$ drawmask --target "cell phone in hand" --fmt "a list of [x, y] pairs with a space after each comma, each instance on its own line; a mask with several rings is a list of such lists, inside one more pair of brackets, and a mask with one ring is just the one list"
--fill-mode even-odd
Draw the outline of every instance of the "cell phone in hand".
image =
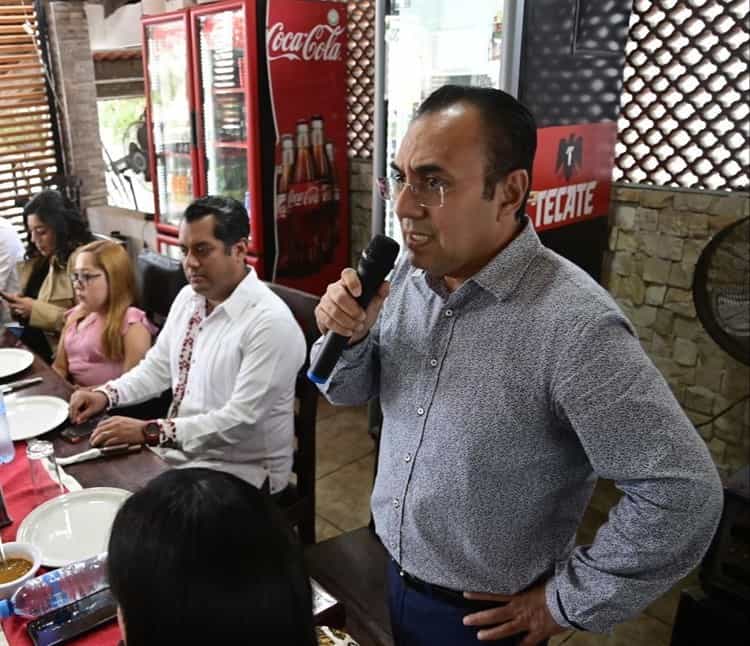
[[26, 628], [34, 646], [54, 646], [65, 643], [77, 636], [110, 621], [116, 617], [117, 605], [108, 586], [71, 604], [53, 610], [30, 622]]
[[78, 443], [88, 438], [99, 423], [109, 418], [107, 415], [101, 415], [90, 419], [87, 421], [77, 425], [72, 424], [65, 428], [61, 433], [62, 438], [71, 443]]

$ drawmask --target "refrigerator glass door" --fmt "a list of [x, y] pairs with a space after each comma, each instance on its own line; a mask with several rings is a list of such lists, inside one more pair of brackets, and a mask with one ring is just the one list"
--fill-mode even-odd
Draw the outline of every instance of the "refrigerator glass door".
[[188, 78], [187, 21], [178, 17], [171, 21], [156, 22], [144, 25], [146, 43], [148, 94], [150, 106], [151, 132], [155, 157], [155, 174], [154, 181], [158, 203], [159, 224], [178, 226], [184, 210], [193, 198], [193, 176], [191, 150], [191, 123]]
[[[392, 0], [393, 13], [386, 17], [386, 56], [385, 97], [387, 102], [386, 167], [395, 157], [399, 145], [418, 106], [432, 91], [445, 84], [467, 85], [499, 88], [504, 0], [472, 0], [470, 11], [465, 3], [448, 0]], [[386, 203], [385, 234], [402, 243], [401, 231], [390, 203]]]
[[199, 117], [199, 145], [203, 154], [199, 167], [207, 194], [229, 196], [247, 205], [248, 193], [248, 128], [246, 87], [245, 26], [244, 11], [239, 7], [194, 16], [194, 24], [198, 59]]

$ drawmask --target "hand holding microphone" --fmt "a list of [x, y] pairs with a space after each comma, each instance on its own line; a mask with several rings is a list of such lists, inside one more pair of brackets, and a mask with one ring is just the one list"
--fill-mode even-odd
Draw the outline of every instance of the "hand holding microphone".
[[353, 269], [345, 269], [340, 280], [330, 285], [315, 311], [316, 320], [320, 330], [326, 337], [320, 352], [308, 372], [308, 377], [317, 384], [326, 382], [347, 343], [355, 343], [365, 337], [375, 321], [389, 290], [389, 284], [383, 281], [393, 267], [399, 248], [397, 243], [386, 236], [377, 235], [362, 254], [356, 273]]

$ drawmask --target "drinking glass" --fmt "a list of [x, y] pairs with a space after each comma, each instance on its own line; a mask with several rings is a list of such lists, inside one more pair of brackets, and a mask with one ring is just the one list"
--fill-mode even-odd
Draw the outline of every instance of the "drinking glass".
[[37, 505], [42, 503], [65, 492], [61, 479], [59, 468], [56, 461], [52, 442], [41, 440], [32, 440], [28, 442], [26, 451], [33, 490]]

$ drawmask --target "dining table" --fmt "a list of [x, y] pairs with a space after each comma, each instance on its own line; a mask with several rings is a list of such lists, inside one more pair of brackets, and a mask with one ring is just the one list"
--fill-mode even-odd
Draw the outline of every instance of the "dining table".
[[[134, 492], [171, 467], [158, 455], [145, 446], [141, 451], [113, 455], [63, 467], [65, 473], [84, 489], [95, 487], [112, 487]], [[9, 470], [0, 465], [0, 484], [10, 511], [12, 524], [2, 529], [3, 540], [13, 540], [24, 514], [28, 512], [28, 491], [17, 490], [24, 487], [28, 490], [29, 482], [22, 441], [18, 441], [15, 448], [16, 457]], [[25, 370], [0, 379], [0, 387], [24, 379], [41, 378], [40, 382], [25, 387], [14, 392], [12, 397], [50, 396], [69, 401], [75, 388], [53, 370], [51, 366], [34, 354], [33, 362]], [[341, 628], [345, 625], [345, 606], [315, 581], [313, 585], [315, 624]], [[62, 437], [61, 432], [69, 424], [67, 420], [58, 427], [37, 437], [53, 443], [55, 456], [59, 458], [77, 454], [90, 448], [87, 439], [74, 444]], [[69, 642], [76, 646], [116, 646], [120, 640], [119, 628], [112, 622]], [[26, 621], [12, 616], [3, 622], [0, 631], [0, 646], [31, 646], [32, 642], [26, 634]], [[0, 348], [15, 348], [28, 350], [13, 332], [0, 325]], [[21, 507], [18, 499], [27, 499]], [[23, 485], [18, 484], [25, 477]]]
[[[115, 487], [134, 492], [156, 476], [170, 468], [155, 452], [148, 450], [142, 450], [137, 452], [110, 456], [105, 459], [92, 460], [67, 466], [64, 470], [83, 487]], [[75, 388], [59, 375], [44, 361], [34, 354], [34, 360], [31, 366], [22, 372], [0, 380], [0, 384], [27, 378], [42, 377], [42, 382], [19, 390], [14, 394], [19, 398], [38, 395], [58, 397], [68, 402]], [[55, 454], [58, 458], [76, 454], [88, 448], [88, 442], [71, 443], [63, 438], [60, 433], [63, 427], [48, 432], [39, 438], [53, 442]], [[0, 336], [0, 348], [19, 348], [26, 349], [16, 336], [6, 328]]]
[[[150, 450], [145, 448], [139, 451], [68, 465], [63, 468], [65, 474], [64, 483], [72, 481], [83, 489], [98, 487], [112, 487], [133, 492], [169, 468], [162, 458]], [[13, 540], [21, 522], [30, 511], [31, 490], [25, 456], [25, 441], [16, 441], [16, 459], [6, 467], [0, 464], [0, 482], [5, 502], [12, 524], [2, 529], [3, 540]], [[56, 397], [68, 402], [74, 390], [73, 386], [54, 371], [50, 365], [33, 353], [33, 362], [25, 370], [0, 379], [0, 386], [21, 380], [41, 378], [39, 382], [14, 391], [12, 395], [6, 395], [6, 404], [10, 404], [12, 397], [20, 400], [27, 397], [38, 396]], [[112, 622], [74, 639], [71, 643], [77, 646], [117, 646], [121, 637], [118, 626]], [[62, 437], [61, 431], [69, 424], [67, 420], [58, 427], [42, 434], [37, 439], [52, 441], [55, 457], [60, 458], [76, 454], [89, 449], [88, 439], [73, 444]], [[2, 622], [0, 633], [0, 646], [32, 646], [26, 631], [27, 621], [19, 617], [12, 617]], [[13, 332], [1, 327], [0, 338], [0, 348], [16, 348], [29, 351]]]

